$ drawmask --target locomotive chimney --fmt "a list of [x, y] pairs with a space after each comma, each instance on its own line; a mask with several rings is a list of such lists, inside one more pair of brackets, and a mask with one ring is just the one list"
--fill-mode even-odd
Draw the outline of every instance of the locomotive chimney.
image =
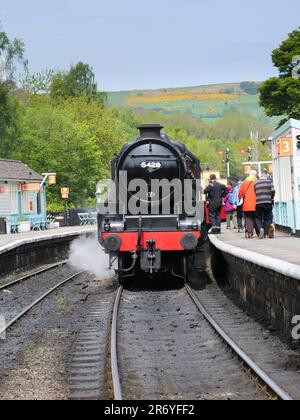
[[140, 132], [140, 137], [145, 138], [160, 137], [161, 135], [161, 131], [163, 128], [161, 125], [157, 124], [146, 124], [138, 127], [138, 128]]

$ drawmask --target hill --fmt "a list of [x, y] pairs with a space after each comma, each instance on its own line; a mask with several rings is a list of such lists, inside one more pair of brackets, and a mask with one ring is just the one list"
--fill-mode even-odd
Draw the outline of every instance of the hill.
[[[229, 113], [246, 113], [258, 117], [264, 115], [262, 110], [259, 105], [259, 98], [255, 90], [259, 83], [251, 82], [243, 83], [232, 83], [196, 86], [192, 87], [173, 88], [152, 90], [143, 90], [112, 92], [108, 92], [108, 103], [114, 106], [127, 107], [137, 110], [153, 110], [168, 114], [179, 112], [185, 113], [195, 118], [210, 121], [218, 119]], [[252, 94], [247, 93], [249, 90]]]

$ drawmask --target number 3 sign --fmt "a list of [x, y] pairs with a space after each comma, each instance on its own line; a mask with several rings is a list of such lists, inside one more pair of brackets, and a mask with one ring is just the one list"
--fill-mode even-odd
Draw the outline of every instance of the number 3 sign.
[[281, 138], [279, 142], [279, 152], [280, 156], [292, 156], [293, 154], [293, 139], [291, 138]]

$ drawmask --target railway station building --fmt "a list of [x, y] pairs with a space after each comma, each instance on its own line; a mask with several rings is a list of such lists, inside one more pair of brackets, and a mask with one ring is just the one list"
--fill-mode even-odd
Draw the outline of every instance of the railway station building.
[[290, 119], [275, 132], [272, 136], [272, 149], [273, 161], [274, 183], [276, 191], [274, 214], [276, 224], [281, 227], [300, 237], [300, 120]]
[[10, 218], [14, 217], [21, 218], [32, 217], [40, 215], [46, 215], [46, 204], [45, 187], [41, 185], [43, 177], [20, 161], [12, 160], [0, 159], [0, 217], [5, 218]]

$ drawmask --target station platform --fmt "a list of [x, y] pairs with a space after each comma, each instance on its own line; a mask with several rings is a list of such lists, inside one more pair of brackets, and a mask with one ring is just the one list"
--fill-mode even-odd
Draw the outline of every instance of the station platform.
[[219, 235], [209, 235], [210, 242], [218, 249], [223, 252], [245, 260], [287, 276], [300, 280], [300, 239], [284, 233], [276, 232], [275, 239], [267, 239], [261, 240], [255, 237], [252, 240], [246, 239], [244, 234], [241, 234], [234, 230], [226, 230], [226, 226], [222, 226], [222, 233]]
[[20, 246], [33, 242], [38, 242], [54, 238], [60, 238], [77, 235], [82, 235], [90, 233], [97, 230], [96, 226], [87, 227], [87, 226], [79, 227], [81, 226], [75, 226], [73, 227], [66, 227], [43, 231], [32, 231], [28, 233], [16, 234], [0, 235], [0, 254], [4, 253]]

